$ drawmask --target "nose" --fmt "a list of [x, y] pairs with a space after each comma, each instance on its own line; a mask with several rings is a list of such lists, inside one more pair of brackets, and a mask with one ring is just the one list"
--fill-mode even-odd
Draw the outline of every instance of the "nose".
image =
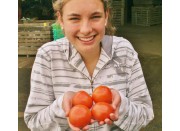
[[92, 27], [91, 23], [87, 20], [85, 22], [84, 20], [81, 24], [80, 29], [80, 33], [84, 35], [87, 35], [91, 33], [92, 31]]

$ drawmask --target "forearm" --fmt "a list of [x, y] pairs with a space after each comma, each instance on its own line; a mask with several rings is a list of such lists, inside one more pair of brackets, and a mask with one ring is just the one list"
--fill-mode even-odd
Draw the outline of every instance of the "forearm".
[[33, 130], [46, 130], [50, 129], [53, 124], [58, 123], [64, 123], [61, 121], [65, 121], [64, 112], [63, 114], [62, 105], [63, 94], [59, 95], [59, 97], [55, 96], [53, 86], [52, 75], [51, 68], [50, 59], [47, 55], [43, 50], [39, 50], [36, 56], [36, 58], [32, 69], [31, 76], [31, 88], [30, 93], [26, 107], [25, 112], [24, 118], [25, 122], [30, 129]]
[[25, 112], [25, 117], [24, 115], [25, 122], [30, 129], [33, 130], [46, 130], [50, 129], [52, 125], [54, 125], [58, 123], [60, 125], [67, 124], [67, 123], [64, 112], [61, 107], [62, 100], [63, 96], [61, 96], [51, 104], [47, 106], [48, 105], [33, 105], [33, 103], [31, 103], [29, 99]]
[[121, 128], [121, 129], [130, 131], [134, 130], [138, 130], [143, 127], [147, 125], [153, 118], [154, 116], [152, 106], [151, 100], [149, 96], [149, 95], [142, 97], [144, 98], [141, 98], [146, 100], [146, 102], [134, 101], [129, 99], [123, 95], [121, 94], [122, 101], [119, 112], [119, 120], [114, 123]]
[[121, 99], [121, 103], [119, 113], [119, 119], [116, 124], [122, 129], [124, 130], [133, 131], [137, 131], [142, 127], [146, 126], [154, 117], [153, 109], [152, 104], [151, 98], [145, 81], [140, 63], [138, 59], [138, 58], [135, 57], [135, 60], [133, 66], [132, 64], [131, 73], [128, 75], [130, 76], [128, 80], [126, 93], [122, 94], [124, 93], [119, 92], [122, 100]]

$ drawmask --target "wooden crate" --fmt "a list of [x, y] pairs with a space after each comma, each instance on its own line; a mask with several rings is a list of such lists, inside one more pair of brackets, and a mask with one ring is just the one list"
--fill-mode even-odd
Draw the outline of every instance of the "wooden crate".
[[162, 0], [133, 0], [133, 4], [134, 6], [143, 5], [162, 5]]
[[125, 21], [125, 0], [114, 0], [111, 2], [111, 6], [113, 11], [113, 24], [117, 27], [115, 28], [119, 28], [119, 26], [124, 25]]
[[29, 23], [18, 24], [18, 55], [21, 56], [28, 56], [33, 55], [35, 56], [37, 52], [37, 49], [45, 43], [53, 40], [52, 28], [51, 27], [52, 22], [47, 22], [43, 23], [44, 21], [43, 22]]
[[113, 18], [113, 24], [118, 28], [120, 26], [124, 25], [125, 21], [125, 17], [124, 19], [125, 13], [125, 9], [123, 8], [119, 8], [119, 9], [114, 11]]
[[125, 4], [126, 0], [112, 0], [111, 3], [112, 7], [116, 5], [118, 5], [120, 7], [125, 7]]
[[24, 24], [31, 23], [51, 23], [51, 24], [56, 22], [56, 20], [38, 20], [34, 19], [36, 20], [27, 20], [23, 21]]
[[153, 7], [155, 6], [145, 7], [134, 7], [136, 6], [132, 7], [132, 24], [134, 25], [149, 26], [159, 24], [163, 23], [162, 22], [162, 6], [157, 6]]

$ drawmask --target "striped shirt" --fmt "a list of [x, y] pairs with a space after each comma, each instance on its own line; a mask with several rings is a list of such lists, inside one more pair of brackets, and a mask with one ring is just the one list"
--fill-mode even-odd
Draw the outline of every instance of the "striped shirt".
[[113, 88], [119, 91], [121, 98], [121, 103], [119, 111], [119, 119], [111, 125], [107, 125], [107, 124], [100, 126], [97, 122], [90, 125], [89, 131], [118, 131], [122, 130], [129, 131], [138, 131], [142, 127], [146, 126], [154, 117], [151, 98], [144, 78], [140, 62], [137, 53], [132, 46], [131, 43], [122, 37], [110, 36], [105, 35], [102, 40], [100, 57], [92, 76], [90, 76], [84, 62], [76, 49], [71, 45], [66, 37], [61, 39], [44, 44], [38, 51], [33, 66], [31, 76], [31, 89], [24, 115], [25, 122], [32, 131], [67, 131], [71, 130], [68, 125], [62, 105], [63, 94], [68, 91], [78, 91], [83, 90], [91, 95], [94, 89], [95, 88], [100, 85], [105, 85], [111, 88]]

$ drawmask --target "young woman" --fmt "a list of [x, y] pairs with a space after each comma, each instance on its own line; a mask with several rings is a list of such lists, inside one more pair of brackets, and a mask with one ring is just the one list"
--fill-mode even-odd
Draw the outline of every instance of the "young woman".
[[39, 49], [32, 69], [31, 80], [31, 90], [26, 108], [24, 117], [27, 125], [31, 130], [63, 131], [68, 130], [80, 130], [80, 129], [71, 125], [68, 121], [68, 115], [72, 106], [71, 103], [72, 98], [77, 91], [83, 90], [90, 94], [91, 94], [96, 87], [100, 85], [105, 85], [110, 88], [113, 95], [113, 100], [112, 105], [116, 112], [110, 114], [110, 119], [106, 119], [98, 123], [94, 122], [82, 128], [84, 130], [96, 130], [100, 131], [121, 130], [131, 130], [136, 131], [145, 126], [154, 118], [151, 99], [145, 81], [140, 63], [136, 52], [133, 48], [129, 41], [121, 37], [112, 36], [114, 30], [111, 25], [110, 12], [109, 4], [108, 0], [57, 0], [52, 3], [57, 16], [58, 20], [64, 32], [65, 37], [45, 44]]

